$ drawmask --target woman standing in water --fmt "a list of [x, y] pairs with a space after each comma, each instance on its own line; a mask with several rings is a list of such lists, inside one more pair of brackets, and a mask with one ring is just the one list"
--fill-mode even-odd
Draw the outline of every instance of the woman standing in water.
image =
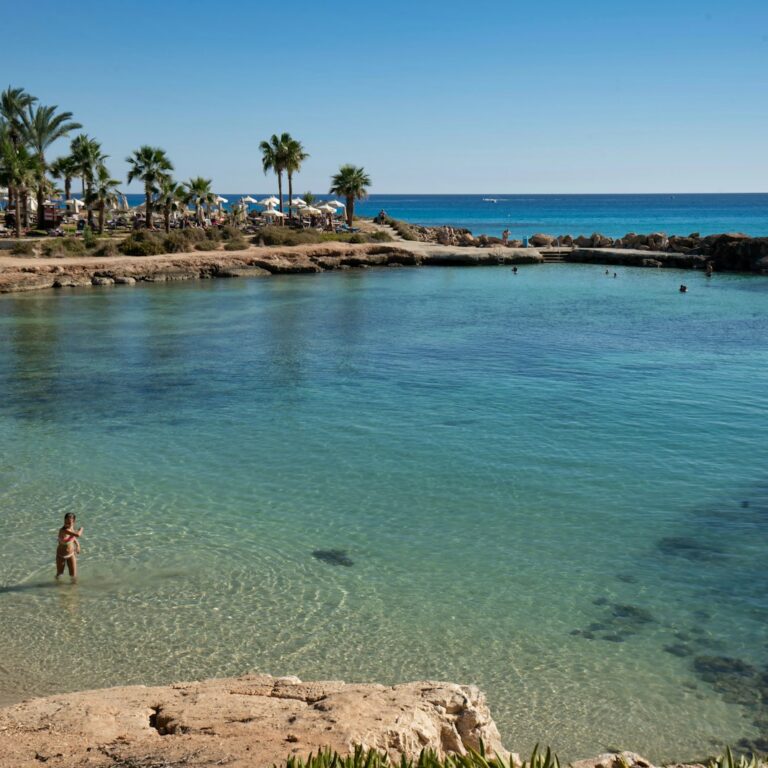
[[71, 579], [74, 582], [77, 576], [77, 562], [76, 557], [80, 552], [80, 547], [79, 538], [83, 532], [82, 526], [76, 531], [74, 528], [76, 517], [73, 513], [66, 513], [64, 520], [64, 524], [60, 529], [58, 533], [58, 544], [56, 554], [56, 564], [57, 570], [56, 577], [57, 581], [63, 573], [66, 564], [68, 568]]

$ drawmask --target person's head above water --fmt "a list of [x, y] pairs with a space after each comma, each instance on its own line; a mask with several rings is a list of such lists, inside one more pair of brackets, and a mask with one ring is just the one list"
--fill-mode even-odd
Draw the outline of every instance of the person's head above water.
[[74, 524], [76, 519], [76, 515], [73, 513], [66, 513], [64, 517], [64, 522], [65, 526], [73, 525]]

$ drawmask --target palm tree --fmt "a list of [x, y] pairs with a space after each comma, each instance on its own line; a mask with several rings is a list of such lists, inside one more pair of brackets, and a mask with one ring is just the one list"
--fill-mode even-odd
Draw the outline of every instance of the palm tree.
[[[80, 176], [82, 184], [82, 196], [84, 200], [92, 195], [94, 180], [98, 168], [108, 157], [102, 153], [100, 143], [86, 134], [80, 134], [71, 141], [71, 154], [76, 175]], [[89, 207], [87, 214], [89, 227], [93, 228], [93, 210]]]
[[304, 192], [303, 199], [308, 206], [313, 206], [317, 198], [311, 191]]
[[72, 120], [72, 112], [66, 112], [56, 113], [58, 106], [29, 105], [23, 115], [24, 137], [31, 148], [35, 150], [39, 158], [39, 167], [37, 185], [38, 229], [44, 228], [44, 177], [47, 169], [45, 157], [45, 152], [52, 143], [82, 126]]
[[204, 223], [202, 214], [203, 206], [209, 206], [214, 202], [215, 198], [211, 188], [212, 180], [201, 177], [194, 177], [184, 184], [186, 201], [195, 206], [197, 220], [200, 224]]
[[169, 177], [167, 177], [162, 180], [156, 202], [159, 204], [163, 211], [166, 233], [170, 232], [170, 219], [173, 212], [181, 209], [186, 194], [184, 187]]
[[287, 145], [292, 139], [288, 133], [284, 133], [279, 136], [274, 133], [269, 140], [260, 142], [259, 148], [262, 153], [262, 164], [265, 175], [271, 170], [274, 171], [278, 178], [278, 189], [280, 202], [278, 210], [283, 211], [282, 174], [286, 170], [287, 164]]
[[288, 180], [289, 208], [289, 212], [291, 211], [293, 195], [292, 194], [292, 186], [293, 174], [299, 172], [302, 164], [309, 156], [300, 141], [296, 140], [289, 136], [285, 144], [285, 168]]
[[16, 236], [21, 237], [22, 218], [24, 227], [28, 227], [29, 212], [27, 202], [29, 191], [33, 186], [39, 170], [38, 158], [22, 145], [15, 148], [10, 131], [6, 123], [0, 133], [0, 183], [15, 191], [15, 202], [14, 215]]
[[63, 192], [65, 201], [71, 199], [71, 188], [73, 179], [78, 174], [77, 159], [71, 154], [57, 158], [54, 162], [50, 164], [49, 170], [54, 179], [62, 179], [64, 183], [64, 190]]
[[94, 205], [98, 208], [99, 214], [99, 234], [103, 234], [106, 207], [110, 204], [116, 205], [119, 199], [118, 187], [120, 182], [116, 179], [112, 179], [105, 165], [102, 163], [97, 167], [94, 179], [93, 189], [85, 201], [88, 205], [89, 209]]
[[330, 193], [346, 197], [346, 210], [347, 222], [350, 227], [353, 221], [355, 200], [361, 200], [366, 198], [368, 193], [366, 188], [372, 184], [371, 179], [362, 167], [357, 167], [350, 164], [340, 166], [339, 172], [332, 177]]
[[[18, 150], [22, 144], [24, 126], [23, 121], [24, 111], [38, 100], [29, 94], [22, 88], [14, 88], [10, 86], [0, 94], [0, 115], [7, 124], [7, 137], [14, 151]], [[20, 200], [13, 185], [8, 184], [9, 206], [13, 206], [17, 214], [16, 219], [19, 220]], [[26, 197], [24, 205], [26, 206]]]
[[145, 195], [146, 228], [152, 228], [152, 199], [154, 194], [158, 189], [164, 178], [168, 176], [173, 167], [164, 150], [154, 147], [143, 145], [125, 160], [131, 165], [127, 178], [129, 184], [135, 179], [139, 179], [144, 183]]

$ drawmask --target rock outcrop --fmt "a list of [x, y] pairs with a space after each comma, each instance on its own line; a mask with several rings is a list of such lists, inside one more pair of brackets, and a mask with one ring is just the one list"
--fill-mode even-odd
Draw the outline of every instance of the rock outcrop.
[[51, 767], [164, 766], [203, 766], [226, 765], [232, 768], [267, 768], [293, 754], [305, 756], [325, 746], [347, 754], [358, 744], [385, 752], [397, 760], [401, 755], [416, 756], [426, 745], [442, 755], [451, 752], [462, 753], [483, 743], [488, 751], [508, 759], [482, 693], [476, 687], [436, 682], [421, 682], [392, 686], [330, 682], [303, 682], [296, 677], [276, 678], [266, 675], [248, 675], [243, 677], [176, 684], [162, 687], [131, 686], [34, 699], [0, 711], [0, 766], [7, 768], [37, 768], [42, 762]]
[[278, 274], [302, 274], [350, 268], [433, 265], [468, 265], [528, 263], [536, 262], [540, 257], [535, 249], [475, 247], [462, 248], [415, 242], [402, 242], [395, 244], [357, 244], [335, 243], [302, 246], [251, 248], [233, 252], [189, 253], [137, 257], [123, 256], [106, 257], [46, 258], [0, 256], [0, 293], [34, 290], [44, 288], [62, 288], [92, 286], [131, 285], [141, 282], [161, 282], [212, 278], [265, 277]]

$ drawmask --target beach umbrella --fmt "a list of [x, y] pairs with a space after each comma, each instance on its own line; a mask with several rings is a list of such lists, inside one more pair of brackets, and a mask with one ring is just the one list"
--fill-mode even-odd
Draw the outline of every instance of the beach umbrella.
[[331, 214], [335, 213], [336, 209], [332, 206], [326, 203], [321, 205], [320, 205], [317, 210], [327, 213], [331, 213]]
[[241, 203], [252, 204], [258, 203], [258, 201], [254, 198], [250, 196], [243, 196], [240, 201]]
[[285, 214], [270, 208], [262, 212], [262, 216], [269, 216], [282, 218], [285, 217]]
[[330, 200], [332, 201], [326, 201], [326, 203], [324, 204], [334, 207], [335, 209], [342, 208], [346, 208], [345, 204], [339, 201], [335, 200]]
[[295, 208], [303, 207], [307, 206], [307, 204], [303, 199], [299, 198], [293, 198], [292, 202], [291, 203], [291, 207], [297, 207]]
[[228, 199], [221, 196], [217, 196], [216, 199], [217, 204], [225, 204], [229, 202]]
[[323, 212], [317, 208], [312, 206], [307, 206], [300, 209], [301, 214], [312, 215], [319, 215]]
[[70, 199], [65, 201], [66, 208], [72, 207], [76, 212], [80, 211], [78, 210], [86, 205], [82, 200], [78, 199]]
[[262, 200], [258, 201], [258, 204], [269, 208], [279, 204], [280, 200], [274, 196], [270, 196], [272, 197], [262, 199]]

